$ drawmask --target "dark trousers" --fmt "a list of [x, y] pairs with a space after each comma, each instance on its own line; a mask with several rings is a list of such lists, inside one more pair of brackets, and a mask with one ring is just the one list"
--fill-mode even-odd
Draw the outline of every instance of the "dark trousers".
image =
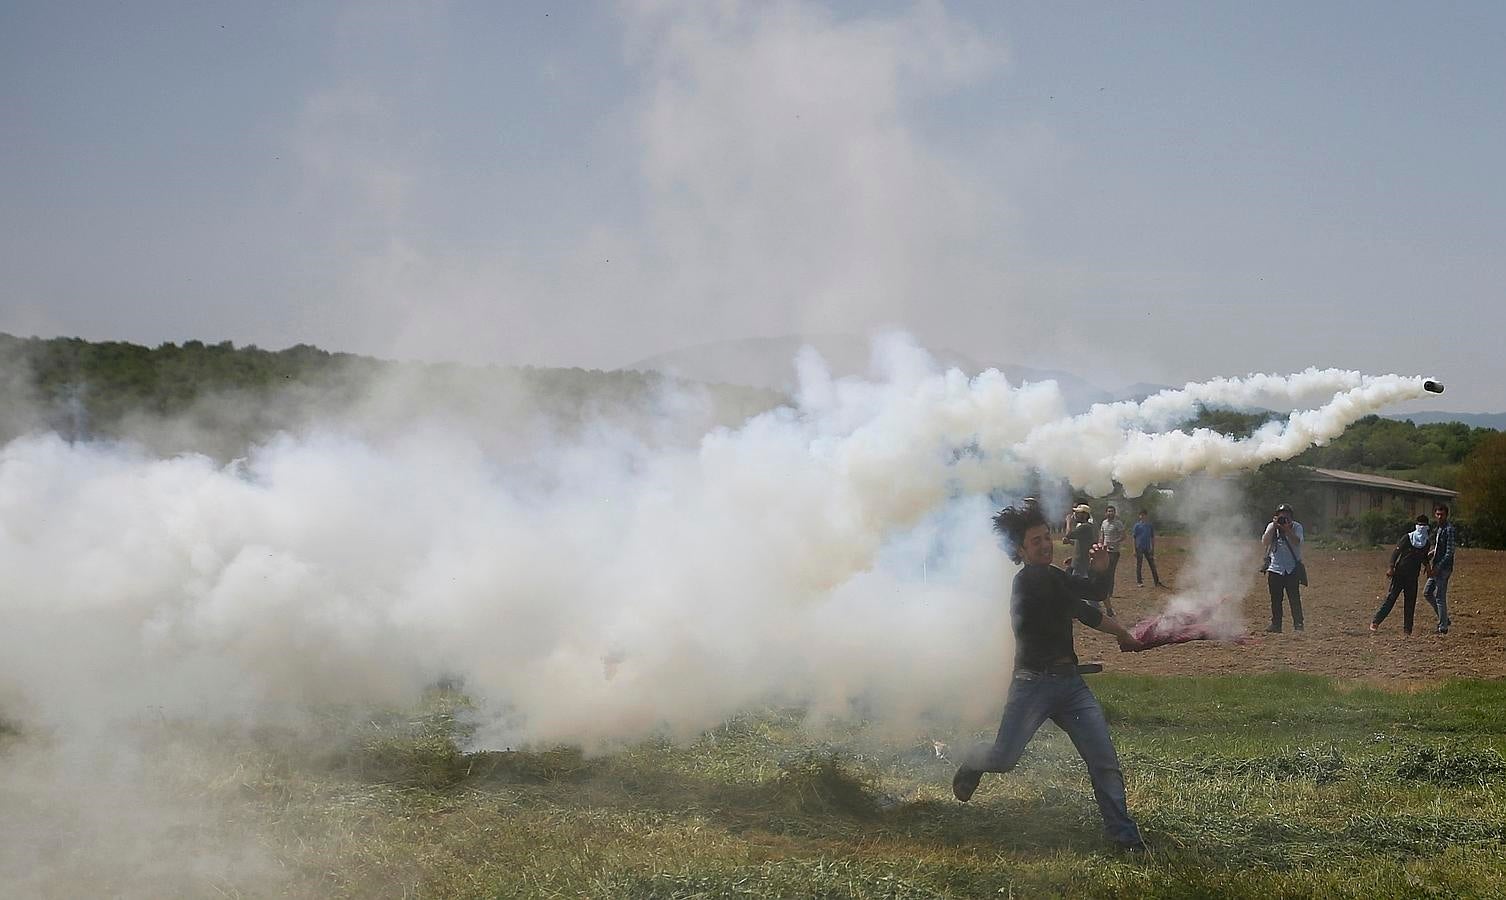
[[1144, 551], [1136, 549], [1136, 578], [1137, 584], [1143, 584], [1143, 570], [1142, 563], [1148, 563], [1152, 575], [1153, 581], [1157, 586], [1161, 584], [1155, 562], [1153, 551]]
[[1028, 742], [1047, 719], [1054, 721], [1067, 734], [1086, 765], [1108, 838], [1122, 846], [1140, 843], [1140, 832], [1128, 812], [1123, 776], [1102, 708], [1079, 674], [1054, 674], [1016, 671], [995, 743], [974, 748], [963, 760], [962, 767], [983, 772], [1009, 772], [1016, 766]]
[[1392, 610], [1398, 596], [1403, 594], [1404, 631], [1409, 634], [1413, 631], [1414, 617], [1418, 588], [1419, 572], [1412, 572], [1410, 576], [1402, 575], [1392, 577], [1389, 590], [1382, 604], [1374, 615], [1373, 624], [1380, 625]]
[[1283, 591], [1290, 602], [1293, 627], [1300, 629], [1304, 624], [1303, 611], [1300, 596], [1300, 586], [1295, 573], [1282, 575], [1274, 572], [1268, 572], [1268, 585], [1271, 602], [1271, 628], [1280, 631], [1283, 620]]
[[1113, 597], [1115, 588], [1117, 567], [1119, 563], [1121, 555], [1121, 551], [1108, 550], [1109, 566], [1106, 575], [1109, 587], [1108, 596]]

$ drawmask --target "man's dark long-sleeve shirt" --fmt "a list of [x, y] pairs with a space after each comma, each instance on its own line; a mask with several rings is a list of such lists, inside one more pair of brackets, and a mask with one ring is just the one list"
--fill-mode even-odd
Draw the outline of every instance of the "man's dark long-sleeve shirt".
[[1398, 543], [1392, 554], [1390, 565], [1395, 573], [1393, 577], [1399, 580], [1416, 580], [1424, 563], [1427, 559], [1428, 549], [1426, 545], [1419, 547], [1414, 546], [1408, 536], [1403, 536]]
[[1072, 623], [1075, 619], [1093, 628], [1102, 622], [1103, 614], [1087, 601], [1101, 602], [1107, 598], [1109, 584], [1096, 576], [1070, 575], [1050, 565], [1025, 565], [1017, 574], [1012, 585], [1011, 608], [1016, 645], [1015, 664], [1016, 669], [1043, 670], [1055, 665], [1078, 662], [1073, 644]]

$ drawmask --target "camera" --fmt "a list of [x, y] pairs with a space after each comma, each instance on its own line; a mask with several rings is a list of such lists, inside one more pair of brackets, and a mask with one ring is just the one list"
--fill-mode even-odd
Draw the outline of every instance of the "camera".
[[1277, 517], [1276, 521], [1280, 524], [1284, 526], [1289, 525], [1291, 521], [1290, 516], [1282, 515]]

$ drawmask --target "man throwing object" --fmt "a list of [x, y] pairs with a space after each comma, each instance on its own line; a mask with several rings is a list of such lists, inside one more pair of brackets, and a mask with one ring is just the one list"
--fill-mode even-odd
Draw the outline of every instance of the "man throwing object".
[[1100, 612], [1090, 601], [1103, 602], [1109, 585], [1102, 576], [1110, 563], [1102, 545], [1091, 547], [1088, 570], [1069, 574], [1051, 566], [1054, 547], [1046, 520], [1038, 510], [1007, 507], [996, 515], [993, 523], [1013, 561], [1024, 564], [1014, 579], [1010, 603], [1016, 646], [1015, 670], [996, 741], [967, 753], [953, 779], [954, 796], [964, 803], [971, 798], [984, 772], [1011, 772], [1038, 728], [1049, 718], [1067, 733], [1087, 767], [1109, 840], [1125, 850], [1137, 851], [1145, 848], [1137, 826], [1128, 813], [1123, 777], [1102, 708], [1078, 672], [1072, 629], [1074, 619], [1117, 638], [1122, 651], [1139, 650], [1142, 646], [1117, 620]]

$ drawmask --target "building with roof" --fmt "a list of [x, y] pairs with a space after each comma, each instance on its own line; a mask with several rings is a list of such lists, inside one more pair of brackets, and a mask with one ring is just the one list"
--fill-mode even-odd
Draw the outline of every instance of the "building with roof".
[[1301, 514], [1304, 525], [1323, 533], [1330, 533], [1335, 522], [1342, 519], [1357, 519], [1372, 510], [1395, 516], [1399, 519], [1431, 514], [1434, 504], [1440, 502], [1453, 505], [1458, 493], [1445, 488], [1376, 475], [1324, 468], [1305, 467], [1308, 480], [1314, 484], [1319, 503], [1315, 511]]

